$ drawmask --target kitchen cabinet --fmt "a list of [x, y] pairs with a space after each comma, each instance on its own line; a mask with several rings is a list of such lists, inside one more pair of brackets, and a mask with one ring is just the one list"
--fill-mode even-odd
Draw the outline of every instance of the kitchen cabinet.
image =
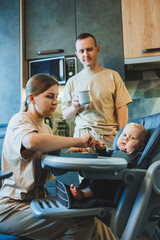
[[[75, 40], [76, 36], [75, 27], [75, 0], [55, 0], [57, 1], [49, 0], [24, 0], [25, 8], [25, 24], [26, 34], [25, 32], [26, 38], [26, 59], [34, 59], [54, 56], [65, 55], [75, 55]], [[46, 51], [55, 50], [60, 49], [64, 50], [64, 53], [38, 55], [37, 52], [42, 51]]]
[[93, 34], [98, 42], [96, 43], [100, 45], [100, 51], [98, 59], [101, 66], [108, 68], [113, 69], [119, 72], [122, 78], [124, 79], [124, 67], [123, 44], [122, 26], [121, 7], [121, 0], [98, 0], [100, 1], [94, 0], [91, 1], [87, 0], [77, 0], [76, 6], [77, 26], [77, 35], [83, 32], [89, 32]]
[[[63, 55], [75, 55], [75, 40], [78, 35], [83, 32], [90, 32], [96, 37], [97, 41], [101, 48], [101, 51], [99, 55], [99, 63], [104, 67], [113, 69], [119, 72], [124, 80], [123, 46], [122, 35], [121, 1], [122, 0], [91, 0], [93, 1], [85, 0], [55, 0], [57, 1], [49, 0], [25, 0], [26, 43], [26, 59], [33, 59]], [[51, 50], [55, 49], [64, 49], [64, 53], [60, 53], [47, 55], [37, 55], [37, 51]], [[78, 63], [78, 71], [82, 68], [82, 64]]]
[[160, 30], [159, 26], [160, 18], [160, 1], [158, 0], [121, 0], [122, 10], [123, 33], [124, 49], [124, 59], [132, 59], [134, 63], [134, 57], [136, 62], [151, 61], [160, 61]]

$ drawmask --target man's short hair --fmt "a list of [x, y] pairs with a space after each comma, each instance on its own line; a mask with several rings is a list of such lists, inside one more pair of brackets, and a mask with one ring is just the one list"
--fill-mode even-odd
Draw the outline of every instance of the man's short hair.
[[95, 46], [97, 46], [96, 40], [94, 36], [92, 34], [88, 33], [81, 33], [76, 39], [76, 41], [79, 40], [85, 39], [89, 37], [93, 38], [94, 42], [95, 42]]

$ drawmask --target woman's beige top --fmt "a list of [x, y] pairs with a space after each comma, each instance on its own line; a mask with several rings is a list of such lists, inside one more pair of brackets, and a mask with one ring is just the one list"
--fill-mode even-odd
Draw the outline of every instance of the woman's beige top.
[[2, 188], [0, 192], [0, 196], [8, 197], [19, 200], [31, 200], [40, 197], [45, 197], [46, 191], [43, 184], [55, 178], [50, 174], [49, 170], [42, 169], [41, 164], [41, 157], [44, 153], [37, 151], [34, 152], [31, 157], [24, 159], [21, 154], [22, 142], [23, 137], [27, 134], [31, 132], [35, 131], [42, 134], [52, 134], [52, 131], [49, 126], [44, 123], [43, 124], [37, 123], [36, 119], [29, 115], [25, 112], [14, 115], [10, 121], [7, 129], [2, 152], [2, 169], [9, 170], [13, 172], [13, 176], [9, 178], [4, 180]]

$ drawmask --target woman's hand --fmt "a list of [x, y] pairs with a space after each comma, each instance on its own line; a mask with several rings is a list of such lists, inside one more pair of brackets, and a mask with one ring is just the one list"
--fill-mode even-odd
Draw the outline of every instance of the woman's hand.
[[66, 152], [66, 153], [75, 152], [89, 152], [89, 149], [85, 148], [76, 147], [73, 147], [69, 148]]
[[82, 147], [84, 148], [89, 147], [94, 148], [95, 146], [95, 138], [89, 133], [84, 134], [82, 137], [80, 137], [82, 141]]

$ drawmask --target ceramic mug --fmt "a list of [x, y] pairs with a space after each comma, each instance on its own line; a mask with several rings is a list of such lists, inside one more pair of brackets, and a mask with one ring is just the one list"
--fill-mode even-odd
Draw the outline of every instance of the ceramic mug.
[[90, 104], [91, 103], [91, 99], [90, 92], [89, 90], [84, 90], [86, 91], [82, 91], [78, 92], [78, 96], [80, 105]]

